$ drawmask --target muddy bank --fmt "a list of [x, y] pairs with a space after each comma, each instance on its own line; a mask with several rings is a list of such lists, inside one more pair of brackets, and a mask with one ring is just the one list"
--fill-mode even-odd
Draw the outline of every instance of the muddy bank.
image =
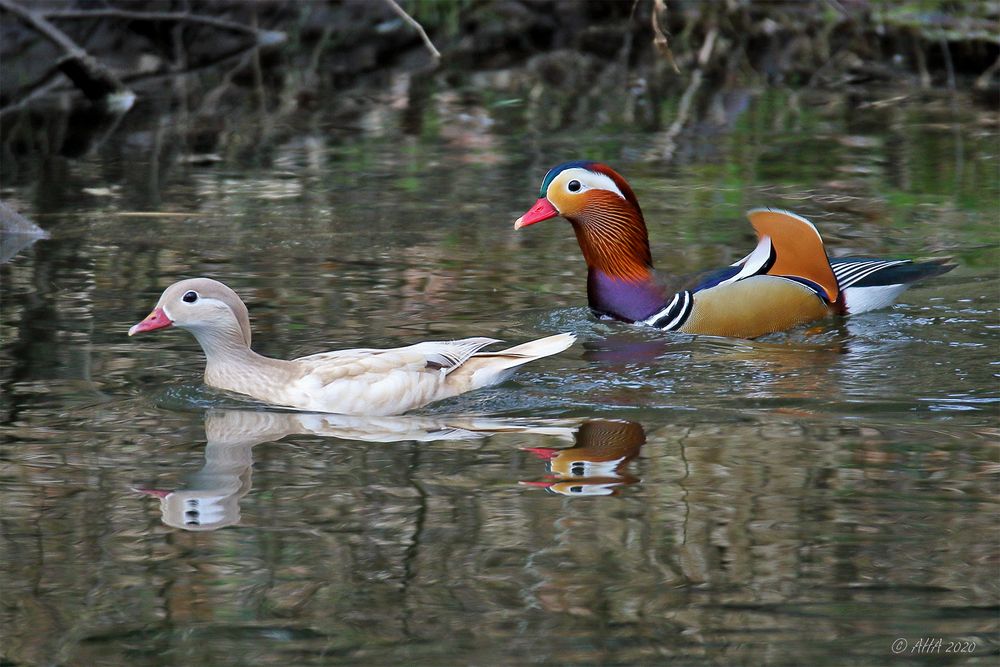
[[[723, 2], [504, 0], [402, 3], [368, 0], [297, 3], [194, 3], [184, 12], [162, 3], [122, 2], [97, 10], [70, 2], [24, 3], [1, 0], [3, 44], [0, 48], [0, 129], [4, 154], [3, 178], [23, 179], [16, 157], [38, 151], [71, 158], [88, 154], [124, 128], [133, 142], [168, 162], [267, 161], [268, 148], [297, 135], [319, 131], [331, 140], [392, 125], [403, 135], [449, 134], [473, 146], [505, 110], [515, 110], [535, 132], [610, 124], [662, 133], [656, 157], [670, 161], [687, 134], [722, 131], [736, 121], [754, 93], [769, 87], [842, 91], [849, 105], [870, 103], [852, 91], [882, 86], [913, 91], [952, 90], [966, 103], [995, 110], [998, 87], [998, 11], [993, 4], [874, 3], [831, 0], [824, 2]], [[440, 113], [427, 113], [431, 105], [448, 107]]]

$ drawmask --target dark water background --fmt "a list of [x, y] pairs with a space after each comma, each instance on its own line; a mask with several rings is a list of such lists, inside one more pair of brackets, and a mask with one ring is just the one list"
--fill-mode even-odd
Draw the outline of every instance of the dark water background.
[[[561, 125], [524, 112], [526, 100], [487, 92], [459, 95], [444, 87], [430, 89], [417, 116], [387, 99], [344, 124], [321, 114], [281, 121], [249, 109], [225, 121], [224, 142], [205, 148], [192, 138], [197, 120], [146, 95], [96, 149], [69, 158], [39, 144], [38, 122], [6, 129], [32, 137], [26, 154], [7, 143], [2, 196], [51, 233], [0, 267], [2, 410], [0, 556], [3, 574], [0, 637], [6, 664], [72, 665], [567, 664], [995, 664], [998, 648], [998, 201], [998, 128], [995, 113], [953, 93], [871, 88], [841, 93], [738, 90], [720, 121], [707, 111], [667, 164], [657, 159], [668, 137], [621, 122]], [[646, 214], [658, 267], [679, 273], [730, 263], [754, 247], [744, 210], [768, 204], [811, 216], [835, 255], [954, 256], [958, 269], [906, 293], [892, 309], [750, 341], [669, 336], [592, 319], [585, 307], [585, 268], [568, 224], [555, 220], [514, 233], [511, 222], [532, 204], [547, 167], [575, 157], [607, 160], [631, 181]], [[408, 420], [352, 420], [263, 412], [201, 386], [202, 356], [191, 336], [174, 330], [129, 340], [124, 334], [177, 278], [210, 275], [236, 288], [251, 308], [257, 351], [284, 358], [339, 347], [400, 345], [423, 340], [485, 334], [515, 342], [560, 331], [578, 332], [581, 341], [567, 352], [530, 366], [506, 384], [429, 407]], [[920, 637], [944, 639], [935, 652], [912, 652]]]

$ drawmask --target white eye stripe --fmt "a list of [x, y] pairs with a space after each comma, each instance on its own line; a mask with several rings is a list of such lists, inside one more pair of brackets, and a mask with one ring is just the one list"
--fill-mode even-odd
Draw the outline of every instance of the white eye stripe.
[[[610, 191], [625, 200], [625, 197], [613, 179], [606, 175], [581, 168], [572, 168], [563, 171], [550, 187], [552, 187], [559, 183], [561, 187], [572, 194], [578, 194], [588, 189], [596, 189]], [[576, 191], [569, 190], [568, 185], [573, 180], [579, 181], [581, 188]]]

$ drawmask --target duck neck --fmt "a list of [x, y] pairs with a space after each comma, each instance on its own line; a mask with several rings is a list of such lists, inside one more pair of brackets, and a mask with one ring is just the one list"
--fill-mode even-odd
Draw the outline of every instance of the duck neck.
[[236, 329], [200, 328], [193, 327], [189, 329], [196, 338], [206, 355], [205, 383], [211, 386], [241, 393], [253, 394], [252, 388], [283, 381], [289, 362], [273, 359], [254, 352], [246, 343], [240, 331]]
[[632, 322], [643, 319], [663, 307], [665, 296], [655, 281], [646, 227], [640, 211], [628, 204], [615, 211], [603, 209], [570, 219], [588, 267], [588, 298], [590, 307], [597, 313]]

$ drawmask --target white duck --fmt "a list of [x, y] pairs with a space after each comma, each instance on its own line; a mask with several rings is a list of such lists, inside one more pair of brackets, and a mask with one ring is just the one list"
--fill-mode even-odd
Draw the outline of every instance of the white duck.
[[497, 352], [480, 352], [483, 347], [499, 341], [482, 337], [443, 342], [425, 342], [395, 349], [353, 349], [316, 354], [288, 361], [265, 357], [252, 351], [249, 312], [239, 296], [226, 285], [206, 277], [178, 281], [163, 292], [155, 308], [146, 318], [129, 329], [129, 335], [174, 326], [189, 330], [197, 339], [206, 356], [205, 382], [210, 386], [243, 394], [273, 405], [319, 412], [373, 415], [397, 415], [429, 403], [503, 381], [519, 365], [566, 350], [575, 340], [574, 334], [564, 333], [540, 339]]

